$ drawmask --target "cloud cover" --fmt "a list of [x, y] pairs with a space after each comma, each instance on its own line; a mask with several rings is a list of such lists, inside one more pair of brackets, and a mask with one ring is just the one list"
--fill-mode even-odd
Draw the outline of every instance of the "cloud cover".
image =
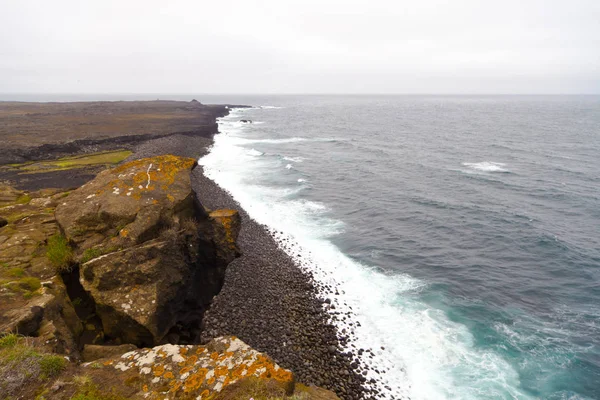
[[111, 93], [544, 93], [600, 93], [600, 2], [596, 0], [507, 0], [501, 1], [467, 0], [439, 1], [334, 0], [196, 1], [113, 0], [93, 1], [67, 0], [0, 0], [0, 92]]

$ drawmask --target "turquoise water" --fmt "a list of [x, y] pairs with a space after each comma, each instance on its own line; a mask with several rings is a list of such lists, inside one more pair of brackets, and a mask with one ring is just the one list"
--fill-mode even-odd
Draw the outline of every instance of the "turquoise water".
[[[351, 309], [361, 326], [354, 331], [356, 345], [378, 349], [373, 363], [390, 369], [381, 379], [385, 398], [440, 399], [600, 399], [600, 98], [596, 97], [327, 96], [299, 97], [228, 98], [224, 101], [270, 107], [236, 110], [221, 122], [221, 130], [211, 154], [201, 161], [210, 176], [233, 194], [255, 219], [277, 230], [277, 238], [290, 238], [299, 246], [290, 251], [322, 281], [338, 283], [345, 293], [324, 293], [342, 308]], [[255, 124], [241, 124], [239, 119], [252, 119]]]

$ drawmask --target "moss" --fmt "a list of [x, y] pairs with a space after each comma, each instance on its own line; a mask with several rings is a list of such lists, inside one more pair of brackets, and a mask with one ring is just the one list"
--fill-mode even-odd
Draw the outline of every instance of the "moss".
[[86, 249], [83, 253], [81, 258], [80, 263], [83, 264], [89, 261], [102, 255], [103, 253], [101, 248], [89, 248], [91, 249]]
[[23, 277], [25, 278], [21, 278], [18, 282], [19, 286], [24, 289], [32, 292], [37, 290], [41, 288], [41, 283], [39, 279], [34, 277]]
[[125, 398], [119, 395], [114, 392], [102, 392], [90, 379], [80, 386], [75, 394], [71, 398], [71, 400], [124, 400]]
[[66, 360], [62, 356], [54, 355], [43, 355], [39, 361], [40, 368], [42, 375], [43, 379], [54, 377], [60, 374], [66, 367]]
[[25, 270], [22, 268], [12, 268], [7, 272], [9, 276], [19, 278], [24, 276], [25, 274]]
[[214, 395], [210, 399], [219, 400], [250, 399], [259, 400], [308, 400], [309, 396], [307, 393], [303, 392], [293, 394], [288, 396], [280, 386], [275, 385], [271, 382], [253, 377], [249, 377], [227, 387], [221, 392]]
[[20, 164], [12, 164], [8, 167], [25, 173], [41, 173], [64, 170], [74, 169], [95, 166], [108, 166], [115, 165], [127, 158], [132, 152], [128, 150], [119, 150], [115, 151], [92, 153], [79, 156], [62, 158], [61, 159], [35, 162], [31, 162]]
[[47, 257], [57, 272], [66, 272], [70, 271], [73, 259], [73, 253], [66, 238], [59, 234], [51, 236], [48, 240], [47, 249], [46, 253]]
[[19, 339], [18, 335], [14, 334], [6, 334], [1, 337], [0, 338], [0, 348], [6, 348], [13, 347], [17, 345], [19, 341]]
[[17, 204], [27, 204], [31, 201], [31, 197], [29, 195], [25, 194], [17, 198], [15, 202]]

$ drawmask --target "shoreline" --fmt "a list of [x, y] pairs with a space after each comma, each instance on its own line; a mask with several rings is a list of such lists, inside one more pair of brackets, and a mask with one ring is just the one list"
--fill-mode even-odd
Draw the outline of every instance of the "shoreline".
[[[376, 398], [377, 392], [363, 386], [367, 381], [361, 370], [362, 365], [359, 355], [344, 351], [339, 339], [343, 337], [334, 325], [327, 321], [332, 317], [325, 311], [326, 301], [319, 296], [314, 278], [297, 264], [295, 260], [282, 250], [268, 228], [256, 222], [230, 194], [205, 175], [202, 166], [198, 165], [192, 172], [192, 186], [201, 204], [208, 209], [232, 208], [238, 211], [242, 220], [238, 243], [242, 254], [228, 265], [223, 286], [220, 292], [214, 299], [203, 320], [202, 339], [203, 344], [216, 336], [235, 335], [254, 348], [269, 355], [283, 367], [292, 370], [303, 384], [311, 384], [334, 391], [342, 400]], [[176, 135], [147, 141], [135, 149], [130, 159], [146, 158], [164, 152], [189, 157], [193, 147], [189, 142], [204, 146], [202, 153], [206, 155], [215, 140], [211, 138], [201, 142], [198, 137], [179, 137]]]
[[[192, 186], [200, 203], [207, 209], [232, 208], [238, 210], [242, 220], [238, 243], [242, 254], [227, 266], [223, 285], [207, 312], [202, 323], [201, 343], [222, 335], [235, 335], [256, 349], [269, 355], [283, 367], [292, 370], [300, 382], [315, 385], [334, 391], [342, 400], [377, 398], [377, 391], [366, 387], [366, 373], [357, 353], [344, 352], [342, 344], [344, 337], [330, 321], [326, 300], [319, 297], [318, 282], [283, 250], [268, 228], [254, 221], [234, 198], [216, 183], [204, 175], [203, 168], [198, 165], [192, 170]], [[36, 134], [31, 128], [39, 123], [38, 117], [48, 118], [48, 113], [20, 115], [24, 133], [20, 134], [18, 122], [8, 136], [13, 140], [0, 161], [0, 167], [15, 161], [37, 161], [125, 148], [134, 152], [122, 162], [167, 154], [198, 159], [207, 153], [214, 142], [213, 136], [218, 133], [217, 118], [228, 115], [231, 107], [241, 108], [246, 106], [207, 105], [209, 112], [192, 103], [176, 102], [167, 105], [182, 113], [191, 113], [195, 122], [202, 122], [196, 128], [179, 131], [169, 125], [169, 119], [160, 127], [167, 130], [142, 134], [134, 129], [123, 135], [121, 131], [113, 131], [116, 117], [111, 113], [123, 104], [110, 103], [111, 112], [102, 114], [96, 125], [105, 124], [113, 129], [108, 136], [85, 132], [88, 111], [74, 115], [80, 120], [78, 131], [57, 133], [55, 138], [50, 132], [55, 128], [43, 126], [46, 143], [37, 146], [30, 146], [27, 133]], [[86, 167], [78, 169], [44, 172], [31, 175], [9, 174], [0, 170], [0, 180], [7, 179], [27, 190], [33, 191], [51, 187], [70, 188], [83, 185], [106, 166]], [[71, 127], [70, 122], [62, 120], [65, 114], [62, 108], [52, 116], [59, 119], [57, 125]], [[142, 131], [146, 121], [136, 108], [137, 123]], [[60, 105], [77, 109], [94, 103]], [[14, 114], [6, 116], [6, 108], [0, 118], [14, 122]], [[135, 101], [135, 106], [143, 110], [144, 104]], [[38, 102], [26, 107], [41, 106]]]

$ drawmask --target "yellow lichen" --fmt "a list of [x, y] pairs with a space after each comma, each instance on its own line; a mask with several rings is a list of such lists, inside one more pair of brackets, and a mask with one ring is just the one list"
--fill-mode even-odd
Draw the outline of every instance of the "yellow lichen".
[[184, 391], [187, 393], [191, 392], [191, 391], [199, 389], [205, 379], [207, 372], [208, 374], [208, 369], [204, 368], [199, 368], [196, 373], [192, 374], [185, 380], [184, 387]]
[[165, 371], [165, 367], [164, 366], [159, 364], [160, 365], [156, 365], [152, 368], [153, 370], [153, 375], [157, 377], [163, 375]]
[[168, 379], [174, 379], [174, 375], [171, 371], [167, 371], [163, 376], [163, 378]]

